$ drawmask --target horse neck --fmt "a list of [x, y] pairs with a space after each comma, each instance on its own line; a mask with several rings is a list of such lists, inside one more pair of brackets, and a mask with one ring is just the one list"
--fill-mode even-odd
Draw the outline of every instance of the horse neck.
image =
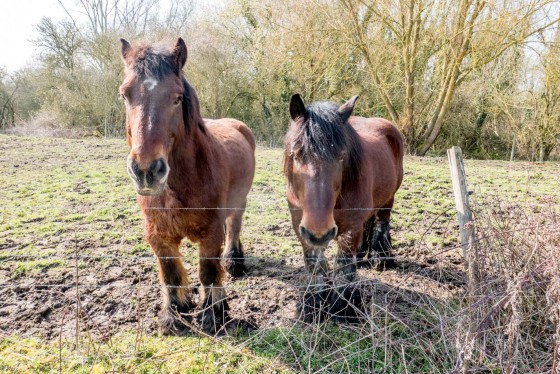
[[[177, 191], [194, 190], [210, 178], [208, 174], [209, 168], [206, 166], [211, 163], [211, 146], [207, 134], [201, 130], [201, 126], [205, 126], [200, 118], [200, 123], [192, 124], [187, 134], [185, 130], [176, 139], [169, 160], [171, 170], [168, 179], [168, 185], [172, 190]], [[184, 126], [181, 122], [180, 126]]]

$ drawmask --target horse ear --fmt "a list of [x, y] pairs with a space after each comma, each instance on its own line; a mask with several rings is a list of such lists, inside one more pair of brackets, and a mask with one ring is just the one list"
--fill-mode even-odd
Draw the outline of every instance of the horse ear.
[[354, 96], [349, 100], [345, 103], [339, 107], [338, 112], [344, 122], [346, 122], [352, 114], [355, 104], [359, 96], [357, 95], [355, 96]]
[[122, 38], [120, 39], [121, 45], [121, 53], [123, 61], [125, 61], [126, 63], [127, 56], [131, 49], [131, 46], [129, 42]]
[[187, 54], [188, 54], [186, 45], [183, 39], [182, 38], [178, 38], [177, 42], [174, 48], [173, 56], [177, 67], [178, 67], [178, 71], [182, 70], [186, 62], [187, 58]]
[[304, 116], [306, 111], [304, 103], [300, 95], [301, 94], [295, 93], [297, 94], [292, 95], [290, 99], [289, 106], [289, 110], [292, 120], [296, 120], [299, 117]]

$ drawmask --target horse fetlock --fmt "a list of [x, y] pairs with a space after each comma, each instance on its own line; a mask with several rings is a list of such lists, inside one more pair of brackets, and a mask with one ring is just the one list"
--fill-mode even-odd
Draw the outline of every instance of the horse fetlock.
[[158, 324], [163, 335], [173, 335], [182, 336], [189, 332], [192, 319], [190, 312], [197, 306], [190, 299], [190, 298], [180, 303], [175, 297], [170, 297], [160, 312], [158, 318]]
[[358, 247], [356, 254], [357, 263], [361, 261], [367, 256], [368, 252], [367, 242], [366, 241], [362, 241], [362, 242]]
[[240, 277], [246, 274], [247, 270], [245, 266], [245, 260], [243, 251], [241, 243], [239, 243], [239, 246], [232, 245], [227, 248], [222, 257], [222, 265], [227, 272], [229, 274], [233, 277]]
[[321, 322], [324, 318], [324, 312], [327, 305], [327, 294], [323, 286], [320, 290], [316, 289], [312, 290], [308, 289], [302, 293], [301, 297], [297, 305], [297, 318], [298, 318], [305, 322], [314, 323]]
[[328, 264], [325, 258], [323, 253], [323, 249], [319, 250], [309, 251], [304, 253], [304, 260], [305, 266], [308, 272], [315, 275], [325, 275], [328, 271]]
[[328, 290], [327, 292], [328, 284], [327, 279], [325, 275], [312, 275], [309, 279], [306, 287], [303, 291], [297, 305], [297, 315], [296, 317], [306, 322], [321, 322], [324, 318], [324, 312], [327, 305]]
[[375, 224], [374, 237], [372, 243], [372, 249], [368, 255], [368, 259], [371, 264], [375, 264], [375, 268], [380, 271], [393, 268], [397, 266], [392, 254], [392, 249], [391, 238], [389, 228], [389, 223], [384, 222]]

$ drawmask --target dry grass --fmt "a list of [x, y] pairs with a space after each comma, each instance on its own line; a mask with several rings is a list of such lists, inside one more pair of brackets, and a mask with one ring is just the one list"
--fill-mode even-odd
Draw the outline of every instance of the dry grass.
[[463, 319], [472, 321], [471, 330], [458, 331], [458, 341], [472, 346], [465, 350], [465, 366], [478, 369], [482, 368], [493, 369], [503, 372], [558, 372], [558, 349], [560, 334], [560, 238], [559, 217], [556, 206], [526, 206], [495, 201], [479, 208], [475, 224], [479, 238], [477, 247], [479, 252], [480, 282], [475, 292], [474, 299], [465, 299]]
[[72, 128], [65, 125], [53, 114], [48, 112], [40, 112], [26, 121], [19, 121], [12, 127], [6, 129], [5, 133], [9, 135], [39, 137], [43, 138], [44, 137], [70, 138], [75, 139], [90, 135], [92, 135], [92, 130], [90, 129], [76, 127]]

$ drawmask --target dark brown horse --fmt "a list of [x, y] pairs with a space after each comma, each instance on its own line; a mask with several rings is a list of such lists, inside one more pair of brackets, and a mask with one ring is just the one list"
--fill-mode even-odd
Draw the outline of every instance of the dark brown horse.
[[[148, 45], [132, 46], [122, 38], [122, 56], [125, 67], [125, 79], [119, 90], [126, 103], [126, 130], [130, 153], [128, 157], [128, 172], [135, 186], [144, 221], [145, 237], [158, 258], [160, 280], [163, 290], [164, 304], [158, 321], [164, 334], [182, 334], [188, 329], [180, 314], [190, 312], [194, 307], [190, 294], [187, 275], [179, 250], [182, 239], [186, 237], [199, 245], [199, 276], [203, 289], [203, 310], [201, 314], [201, 326], [207, 331], [216, 332], [227, 320], [222, 259], [228, 272], [237, 277], [244, 272], [243, 254], [239, 236], [246, 198], [252, 183], [255, 165], [254, 155], [255, 143], [252, 133], [246, 125], [234, 119], [202, 120], [199, 103], [194, 90], [184, 78], [182, 70], [187, 58], [187, 47], [180, 37], [173, 48], [158, 48]], [[225, 237], [226, 244], [224, 254], [221, 249]]]
[[[403, 176], [403, 139], [396, 127], [384, 119], [355, 117], [351, 116], [357, 96], [341, 106], [331, 102], [314, 102], [306, 107], [298, 93], [290, 99], [291, 124], [285, 139], [284, 171], [288, 181], [287, 198], [291, 213], [293, 227], [302, 245], [306, 269], [311, 273], [311, 280], [300, 305], [300, 313], [305, 320], [322, 319], [324, 306], [336, 318], [351, 320], [356, 319], [356, 307], [360, 304], [359, 293], [353, 292], [349, 285], [355, 278], [357, 258], [366, 256], [366, 263], [376, 258], [381, 269], [395, 265], [390, 249], [389, 222], [395, 194], [401, 184]], [[338, 252], [335, 258], [334, 271], [329, 276], [324, 250], [332, 238], [338, 242]]]

